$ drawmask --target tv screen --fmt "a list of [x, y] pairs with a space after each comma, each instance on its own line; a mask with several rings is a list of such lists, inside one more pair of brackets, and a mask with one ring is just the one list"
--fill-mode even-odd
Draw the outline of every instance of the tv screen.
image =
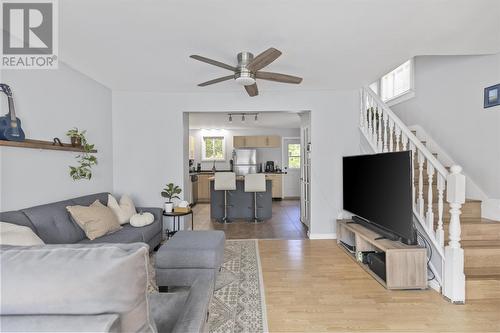
[[411, 170], [412, 166], [410, 151], [343, 157], [343, 205], [344, 209], [376, 226], [401, 238], [404, 243], [415, 244], [415, 231], [413, 226]]

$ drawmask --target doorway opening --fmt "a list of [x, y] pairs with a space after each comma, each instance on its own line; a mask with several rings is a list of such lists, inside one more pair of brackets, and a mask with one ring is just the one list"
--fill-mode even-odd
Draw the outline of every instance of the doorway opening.
[[[224, 230], [227, 239], [306, 239], [308, 235], [310, 210], [310, 184], [309, 180], [310, 168], [310, 112], [260, 111], [229, 111], [224, 112], [192, 112], [186, 113], [184, 126], [186, 147], [184, 149], [188, 167], [185, 171], [186, 199], [193, 204], [194, 230]], [[245, 174], [263, 173], [266, 180], [266, 191], [258, 193], [256, 208], [254, 194], [244, 193]], [[237, 189], [225, 192], [226, 200], [221, 191], [215, 191], [214, 179], [217, 172], [235, 172]], [[252, 223], [254, 217], [266, 216], [261, 223]], [[228, 217], [231, 223], [221, 223], [222, 217]]]

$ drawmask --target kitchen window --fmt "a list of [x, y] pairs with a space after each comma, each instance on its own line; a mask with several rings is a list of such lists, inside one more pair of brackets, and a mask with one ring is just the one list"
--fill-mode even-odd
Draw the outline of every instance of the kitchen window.
[[300, 155], [301, 153], [300, 144], [288, 144], [287, 151], [288, 149], [288, 168], [291, 169], [299, 169], [300, 167], [300, 161], [301, 157]]
[[202, 160], [207, 161], [225, 161], [225, 138], [222, 136], [204, 136], [202, 140]]

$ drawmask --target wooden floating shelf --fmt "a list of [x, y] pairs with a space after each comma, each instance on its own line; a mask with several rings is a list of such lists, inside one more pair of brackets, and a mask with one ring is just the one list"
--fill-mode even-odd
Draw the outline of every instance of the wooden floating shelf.
[[[0, 140], [0, 146], [35, 149], [56, 150], [61, 151], [84, 152], [83, 147], [74, 147], [70, 144], [64, 144], [64, 142], [62, 147], [58, 144], [54, 144], [53, 142], [49, 141], [36, 140], [26, 139], [25, 141], [21, 142]], [[92, 150], [91, 153], [97, 153], [97, 150]]]

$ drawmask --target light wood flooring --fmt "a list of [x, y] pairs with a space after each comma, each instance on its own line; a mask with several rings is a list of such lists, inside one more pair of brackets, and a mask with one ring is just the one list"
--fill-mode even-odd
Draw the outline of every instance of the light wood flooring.
[[265, 290], [269, 328], [271, 332], [500, 332], [500, 297], [478, 301], [470, 300], [464, 305], [454, 305], [447, 302], [434, 290], [416, 291], [388, 291], [378, 283], [338, 248], [334, 240], [260, 240], [259, 244]]
[[193, 208], [194, 220], [194, 230], [221, 230], [225, 231], [226, 239], [283, 239], [298, 240], [307, 238], [307, 230], [300, 221], [300, 201], [296, 200], [284, 200], [282, 201], [273, 201], [272, 208], [272, 218], [261, 223], [249, 223], [242, 220], [227, 224], [221, 224], [210, 218], [210, 205], [202, 203], [197, 205]]

